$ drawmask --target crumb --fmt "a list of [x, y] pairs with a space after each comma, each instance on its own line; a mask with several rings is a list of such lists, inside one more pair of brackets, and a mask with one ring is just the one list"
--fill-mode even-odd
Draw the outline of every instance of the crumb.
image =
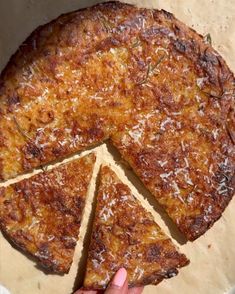
[[211, 248], [211, 244], [208, 244], [207, 248], [208, 247], [209, 250]]

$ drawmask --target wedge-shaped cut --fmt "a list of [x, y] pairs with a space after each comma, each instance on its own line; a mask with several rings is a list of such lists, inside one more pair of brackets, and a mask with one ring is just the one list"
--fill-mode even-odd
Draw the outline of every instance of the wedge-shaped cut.
[[151, 284], [158, 284], [161, 280], [175, 276], [178, 272], [177, 268], [182, 267], [190, 263], [184, 254], [179, 253], [171, 241], [154, 221], [152, 215], [144, 209], [137, 199], [133, 196], [129, 188], [119, 180], [115, 173], [109, 167], [105, 166], [101, 168], [101, 181], [97, 198], [97, 204], [88, 258], [84, 287], [88, 289], [104, 289], [107, 285], [115, 272], [121, 267], [125, 267], [128, 273], [129, 287]]
[[42, 266], [53, 272], [62, 273], [67, 273], [70, 269], [79, 232], [82, 215], [85, 203], [85, 200], [91, 177], [95, 160], [95, 154], [91, 154], [65, 164], [51, 170], [40, 173], [28, 179], [25, 179], [0, 190], [0, 222], [1, 228], [9, 240], [10, 240], [26, 252], [35, 257]]

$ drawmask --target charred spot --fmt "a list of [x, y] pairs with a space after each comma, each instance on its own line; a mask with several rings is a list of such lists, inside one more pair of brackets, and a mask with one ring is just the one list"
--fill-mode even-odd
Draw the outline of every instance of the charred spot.
[[195, 230], [201, 227], [201, 226], [203, 222], [203, 218], [200, 214], [200, 216], [195, 217], [194, 221], [193, 226], [195, 229]]
[[92, 247], [89, 249], [91, 249], [92, 257], [93, 258], [99, 261], [101, 261], [101, 254], [106, 251], [106, 247], [104, 243], [99, 239], [96, 239], [95, 237], [95, 242], [92, 242]]
[[[199, 58], [199, 62], [200, 66], [204, 69], [205, 72], [204, 75], [207, 74], [210, 82], [211, 83], [216, 86], [221, 88], [220, 82], [217, 69], [219, 64], [218, 59], [213, 53], [208, 52], [207, 48], [204, 52], [200, 54]], [[222, 94], [211, 95], [212, 97], [215, 96], [215, 97], [220, 96], [223, 94], [221, 93]]]
[[164, 257], [170, 259], [175, 259], [179, 257], [179, 253], [178, 252], [174, 250], [175, 251], [167, 251], [164, 253]]
[[135, 225], [135, 221], [134, 219], [129, 217], [129, 215], [123, 214], [117, 221], [117, 225], [122, 228], [126, 230], [131, 230], [133, 229]]
[[13, 233], [13, 237], [15, 238], [17, 244], [23, 249], [25, 248], [25, 244], [29, 242], [33, 242], [33, 238], [32, 235], [31, 235], [27, 233], [21, 229], [17, 230], [17, 231]]
[[108, 105], [113, 108], [119, 107], [122, 106], [122, 103], [117, 101], [111, 101]]
[[8, 110], [11, 111], [13, 111], [14, 107], [19, 104], [20, 104], [20, 97], [16, 94], [12, 94], [14, 95], [9, 96], [7, 99]]
[[216, 172], [214, 176], [216, 182], [218, 183], [222, 183], [223, 182], [227, 184], [225, 185], [227, 185], [229, 181], [229, 176], [231, 175], [228, 175], [224, 172], [221, 170], [220, 170]]
[[45, 56], [46, 57], [51, 55], [51, 51], [48, 49], [44, 49], [42, 53], [44, 57]]
[[7, 205], [11, 204], [11, 200], [5, 200], [4, 199], [3, 204], [7, 206]]
[[171, 25], [173, 26], [174, 31], [178, 34], [181, 32], [181, 28], [176, 24]]
[[77, 209], [80, 209], [84, 207], [84, 201], [81, 197], [77, 197], [75, 200], [75, 203], [74, 203]]
[[152, 220], [148, 218], [147, 218], [145, 219], [144, 219], [142, 223], [147, 226], [150, 225], [154, 224], [153, 220]]
[[36, 255], [40, 258], [38, 259], [46, 259], [50, 257], [51, 257], [51, 253], [49, 252], [49, 248], [47, 243], [41, 243], [39, 246], [38, 250], [38, 254]]
[[[69, 124], [70, 122], [71, 128], [71, 134], [74, 139], [77, 135], [78, 136], [82, 135], [81, 127], [77, 120], [75, 120], [71, 122], [68, 121]], [[64, 113], [65, 115], [66, 118], [66, 113]], [[69, 118], [69, 115], [68, 116]]]
[[10, 219], [19, 223], [23, 220], [23, 216], [19, 210], [14, 210], [14, 209], [10, 211], [9, 214]]
[[40, 158], [41, 152], [40, 148], [38, 148], [35, 144], [31, 143], [27, 143], [23, 148], [23, 152], [25, 156], [26, 159], [39, 158]]
[[92, 137], [92, 139], [102, 138], [104, 134], [102, 130], [102, 129], [95, 127], [91, 127], [93, 128], [88, 129], [88, 136], [91, 137]]
[[174, 17], [175, 16], [171, 13], [163, 9], [161, 9], [161, 10], [166, 17], [167, 19], [172, 20]]
[[73, 215], [73, 213], [72, 209], [69, 208], [66, 203], [66, 195], [60, 191], [59, 191], [55, 188], [50, 188], [48, 189], [47, 190], [47, 197], [48, 198], [44, 197], [43, 202], [47, 204], [55, 208], [57, 208], [55, 209], [63, 214], [65, 214], [71, 216]]
[[209, 52], [208, 52], [207, 48], [201, 55], [200, 57], [201, 61], [208, 63], [210, 63], [214, 65], [218, 65], [218, 61], [217, 57], [213, 54]]
[[171, 32], [168, 28], [164, 27], [153, 27], [146, 29], [142, 34], [142, 38], [143, 36], [144, 40], [148, 41], [149, 36], [150, 37], [153, 37], [157, 35], [169, 36], [169, 35]]
[[187, 236], [188, 240], [194, 240], [204, 233], [208, 228], [211, 224], [210, 222], [206, 222], [203, 215], [198, 215], [194, 217], [187, 217], [184, 222], [180, 225], [182, 226], [181, 231]]
[[[116, 38], [112, 37], [110, 37], [102, 41], [96, 46], [98, 52], [100, 50], [103, 51], [107, 51], [111, 48], [120, 46], [121, 41]], [[118, 30], [118, 29], [119, 28], [115, 29]]]
[[63, 243], [64, 247], [67, 249], [74, 249], [74, 248], [76, 245], [76, 240], [70, 236], [63, 236], [60, 238]]
[[[152, 273], [151, 275], [146, 277], [145, 275], [143, 278], [143, 285], [153, 284], [155, 285], [162, 281], [163, 279], [164, 278], [160, 275], [159, 271]], [[133, 286], [135, 286], [134, 284]]]
[[161, 257], [161, 253], [162, 247], [160, 245], [156, 244], [152, 244], [147, 250], [146, 255], [146, 261], [149, 262], [155, 262], [159, 261], [159, 260]]
[[177, 275], [178, 274], [178, 270], [174, 268], [169, 270], [164, 274], [165, 279], [166, 278], [171, 278]]
[[174, 43], [174, 45], [175, 49], [181, 53], [185, 53], [187, 51], [188, 45], [185, 41], [181, 40], [176, 40]]
[[115, 46], [119, 46], [120, 45], [120, 41], [115, 38], [110, 38], [110, 44], [113, 46], [111, 47]]
[[235, 168], [229, 161], [227, 162], [223, 162], [219, 164], [219, 170], [216, 172], [215, 177], [216, 181], [219, 183], [223, 182], [227, 182], [228, 183], [232, 177], [235, 170]]
[[130, 4], [124, 3], [117, 1], [110, 1], [108, 2], [96, 4], [97, 8], [103, 9], [110, 8], [116, 11], [118, 9], [120, 9], [128, 7], [132, 8], [133, 6]]
[[57, 147], [53, 147], [52, 152], [54, 155], [54, 156], [58, 157], [64, 154], [65, 152], [65, 146], [58, 145], [60, 146]]
[[13, 187], [16, 193], [20, 193], [21, 191], [24, 187], [25, 186], [21, 184], [25, 183], [22, 181], [20, 182], [18, 182], [13, 185]]
[[38, 116], [37, 120], [42, 123], [45, 124], [51, 123], [54, 119], [54, 114], [53, 110], [40, 109], [38, 112]]
[[159, 103], [160, 101], [159, 109], [162, 109], [164, 111], [165, 107], [166, 108], [171, 111], [178, 111], [182, 107], [180, 103], [176, 103], [172, 94], [166, 86], [162, 86], [161, 89], [161, 90], [163, 94], [165, 90], [165, 94], [160, 96]]

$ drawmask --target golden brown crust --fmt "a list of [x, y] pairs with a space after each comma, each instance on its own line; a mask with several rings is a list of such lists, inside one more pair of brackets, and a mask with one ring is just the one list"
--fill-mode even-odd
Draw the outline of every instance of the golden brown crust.
[[0, 89], [0, 178], [6, 179], [43, 164], [68, 155], [111, 137], [112, 141], [148, 188], [155, 196], [188, 239], [193, 240], [200, 236], [218, 219], [234, 193], [235, 139], [234, 77], [221, 56], [194, 31], [177, 20], [172, 14], [162, 10], [141, 9], [130, 5], [116, 2], [110, 2], [61, 16], [56, 20], [36, 30], [13, 57], [1, 76]]
[[115, 173], [109, 167], [105, 166], [101, 168], [101, 178], [98, 192], [96, 212], [94, 221], [89, 249], [86, 273], [84, 284], [85, 289], [105, 289], [113, 275], [120, 267], [126, 267], [128, 274], [129, 287], [140, 286], [151, 284], [158, 284], [161, 280], [175, 276], [178, 272], [177, 268], [183, 267], [189, 263], [184, 254], [179, 253], [169, 238], [164, 234], [160, 228], [155, 222], [151, 214], [146, 211], [132, 194], [129, 188], [119, 180]]
[[5, 188], [1, 188], [0, 195], [0, 227], [5, 232], [9, 239], [19, 247], [31, 255], [44, 267], [53, 272], [62, 273], [66, 273], [69, 271], [72, 261], [75, 247], [77, 242], [83, 210], [85, 205], [85, 200], [95, 160], [95, 155], [91, 154], [62, 165], [49, 171], [46, 171], [11, 185]]
[[[161, 28], [149, 29], [148, 36], [150, 42], [155, 39], [157, 33], [161, 34], [163, 40], [158, 40], [158, 45], [163, 54], [161, 61], [157, 66], [158, 71], [152, 78], [149, 74], [148, 81], [144, 81], [145, 89], [155, 101], [154, 107], [146, 102], [146, 92], [144, 92], [146, 112], [140, 111], [118, 132], [112, 135], [113, 142], [147, 187], [167, 211], [170, 216], [189, 240], [194, 240], [204, 233], [220, 216], [234, 194], [235, 160], [234, 134], [235, 129], [234, 100], [234, 77], [219, 54], [203, 41], [202, 37], [177, 20], [170, 14], [163, 12], [155, 12], [155, 16], [161, 24]], [[142, 93], [137, 91], [136, 97]]]

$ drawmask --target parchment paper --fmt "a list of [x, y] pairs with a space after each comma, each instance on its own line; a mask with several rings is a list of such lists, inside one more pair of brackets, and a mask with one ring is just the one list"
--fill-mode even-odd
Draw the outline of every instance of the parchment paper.
[[[95, 178], [101, 163], [105, 162], [111, 165], [125, 183], [129, 185], [146, 208], [152, 212], [157, 222], [173, 239], [180, 248], [191, 260], [190, 265], [180, 270], [180, 274], [176, 277], [164, 281], [157, 286], [145, 286], [144, 294], [151, 294], [155, 293], [162, 294], [176, 293], [201, 294], [218, 294], [227, 293], [235, 284], [235, 220], [234, 216], [235, 206], [235, 197], [231, 202], [222, 217], [208, 232], [193, 243], [185, 241], [165, 214], [156, 204], [152, 197], [132, 173], [119, 164], [119, 156], [111, 146], [105, 144], [94, 149], [96, 150], [98, 159], [96, 163], [92, 181], [90, 188], [80, 234], [80, 239], [77, 245], [73, 263], [69, 274], [62, 276], [46, 274], [37, 268], [35, 263], [10, 245], [2, 235], [0, 235], [0, 283], [10, 290], [12, 294], [29, 294], [50, 293], [63, 294], [72, 293], [82, 281], [85, 265], [86, 255], [91, 225], [91, 218], [92, 204], [95, 188]], [[173, 12], [178, 18], [194, 28], [201, 34], [211, 33], [213, 46], [221, 53], [232, 70], [235, 71], [235, 0], [176, 0], [136, 1], [126, 1], [126, 2], [138, 4], [139, 6], [161, 8]], [[0, 0], [0, 71], [11, 55], [28, 35], [34, 29], [39, 25], [45, 23], [63, 13], [94, 4], [98, 1], [74, 0], [6, 0]]]

